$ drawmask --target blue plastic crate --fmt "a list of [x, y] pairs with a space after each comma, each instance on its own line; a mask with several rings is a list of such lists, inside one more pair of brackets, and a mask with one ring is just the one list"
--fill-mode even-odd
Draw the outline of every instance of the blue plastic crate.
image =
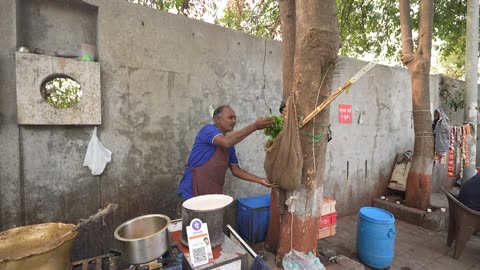
[[242, 237], [249, 242], [254, 243], [262, 242], [265, 240], [269, 224], [270, 210], [270, 194], [263, 195], [251, 197], [237, 198], [237, 229]]

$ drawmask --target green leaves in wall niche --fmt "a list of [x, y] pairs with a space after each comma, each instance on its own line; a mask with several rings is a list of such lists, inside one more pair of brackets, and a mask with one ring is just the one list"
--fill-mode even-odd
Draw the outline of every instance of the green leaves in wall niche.
[[68, 108], [73, 106], [79, 102], [82, 96], [82, 90], [80, 84], [72, 78], [68, 76], [64, 75], [54, 75], [47, 77], [42, 84], [41, 88], [41, 92], [42, 96], [48, 103], [57, 108]]
[[456, 112], [460, 109], [464, 109], [464, 93], [465, 89], [460, 86], [459, 81], [442, 75], [440, 82], [439, 87], [440, 92], [439, 93], [441, 98], [443, 99], [443, 103], [448, 106], [449, 110], [453, 110]]

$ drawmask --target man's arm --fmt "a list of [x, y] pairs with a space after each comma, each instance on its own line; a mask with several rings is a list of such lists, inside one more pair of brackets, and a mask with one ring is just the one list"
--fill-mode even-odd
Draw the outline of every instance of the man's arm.
[[219, 135], [214, 138], [213, 144], [224, 147], [224, 148], [228, 148], [238, 143], [257, 130], [263, 129], [273, 124], [273, 119], [269, 118], [258, 118], [255, 122], [239, 130], [231, 132], [225, 135]]
[[242, 169], [237, 165], [230, 165], [230, 167], [231, 171], [234, 176], [244, 180], [261, 184], [267, 187], [278, 187], [278, 184], [270, 182], [269, 180], [265, 178], [261, 178], [255, 175], [251, 174], [246, 171]]

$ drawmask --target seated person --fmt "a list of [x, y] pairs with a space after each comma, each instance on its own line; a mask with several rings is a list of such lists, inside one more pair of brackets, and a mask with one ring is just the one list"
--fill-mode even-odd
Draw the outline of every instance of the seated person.
[[477, 174], [461, 186], [461, 188], [460, 192], [458, 196], [459, 201], [466, 206], [476, 211], [480, 211], [480, 174]]

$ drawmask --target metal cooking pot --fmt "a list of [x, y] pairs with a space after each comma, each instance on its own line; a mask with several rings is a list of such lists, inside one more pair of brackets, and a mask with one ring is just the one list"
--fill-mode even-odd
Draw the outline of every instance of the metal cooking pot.
[[52, 223], [44, 223], [14, 228], [6, 231], [0, 232], [0, 270], [33, 269], [41, 270], [64, 269], [71, 269], [71, 250], [72, 244], [77, 232], [68, 233], [76, 226], [74, 224]]
[[167, 229], [171, 219], [167, 216], [159, 214], [151, 214], [138, 217], [125, 222], [115, 229], [114, 237], [122, 243], [122, 256], [129, 264], [140, 264], [149, 262], [163, 255], [167, 251], [169, 246], [168, 241], [168, 231]]

